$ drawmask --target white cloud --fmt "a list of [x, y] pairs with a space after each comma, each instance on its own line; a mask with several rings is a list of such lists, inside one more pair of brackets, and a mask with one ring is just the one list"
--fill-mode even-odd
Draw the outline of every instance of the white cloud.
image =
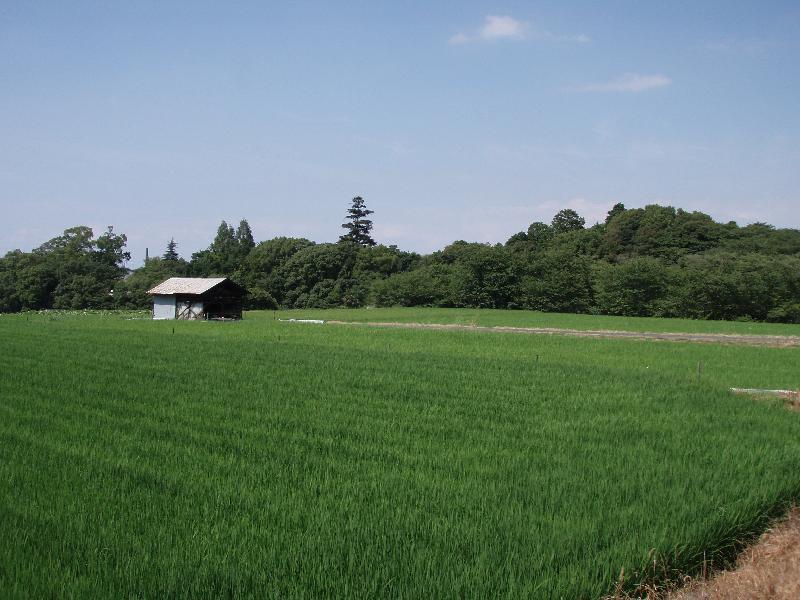
[[483, 24], [477, 32], [473, 35], [468, 35], [462, 32], [456, 34], [449, 39], [450, 44], [460, 44], [478, 41], [486, 41], [502, 39], [514, 39], [518, 40], [523, 39], [527, 36], [528, 24], [505, 15], [487, 15]]
[[484, 24], [480, 30], [479, 35], [482, 39], [489, 40], [501, 38], [523, 39], [526, 35], [527, 25], [509, 16], [495, 16], [491, 15], [486, 17]]
[[449, 39], [449, 43], [454, 45], [466, 43], [472, 40], [465, 33], [459, 33], [454, 35]]
[[644, 75], [633, 73], [627, 73], [611, 81], [591, 83], [567, 88], [567, 91], [584, 92], [632, 92], [636, 93], [667, 86], [671, 84], [672, 80], [668, 77], [661, 74], [649, 75]]
[[508, 15], [488, 15], [479, 29], [472, 35], [460, 31], [449, 39], [450, 44], [455, 45], [482, 41], [505, 40], [521, 40], [531, 38], [550, 41], [580, 43], [588, 43], [591, 39], [584, 34], [572, 35], [558, 34], [532, 27], [530, 23], [518, 20]]

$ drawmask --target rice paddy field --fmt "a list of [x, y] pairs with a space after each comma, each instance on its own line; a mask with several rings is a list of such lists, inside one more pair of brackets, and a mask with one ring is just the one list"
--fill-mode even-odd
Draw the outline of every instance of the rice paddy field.
[[[241, 323], [156, 322], [119, 313], [0, 315], [0, 595], [4, 597], [476, 597], [597, 598], [614, 591], [624, 571], [624, 589], [701, 570], [704, 560], [720, 566], [800, 496], [800, 413], [788, 411], [779, 401], [758, 401], [729, 393], [728, 387], [797, 389], [800, 384], [800, 349], [606, 339], [285, 323], [275, 317], [343, 318], [342, 313], [248, 313]], [[346, 312], [350, 319], [575, 327], [541, 323], [540, 313], [448, 311]], [[683, 331], [694, 322], [670, 323], [649, 319], [639, 330]], [[761, 326], [754, 333], [798, 335], [800, 326]], [[586, 329], [633, 329], [596, 318], [586, 317]], [[746, 324], [718, 324], [714, 331], [740, 333]], [[576, 316], [549, 316], [567, 322]]]

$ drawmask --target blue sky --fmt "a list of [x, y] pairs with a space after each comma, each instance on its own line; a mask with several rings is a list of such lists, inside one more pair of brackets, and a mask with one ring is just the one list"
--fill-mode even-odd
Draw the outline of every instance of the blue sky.
[[377, 241], [427, 253], [457, 239], [500, 243], [535, 220], [548, 221], [560, 208], [573, 207], [592, 224], [617, 201], [632, 207], [657, 203], [704, 211], [721, 221], [765, 221], [780, 227], [800, 227], [800, 41], [800, 3], [796, 2], [273, 2], [5, 2], [0, 7], [0, 251], [31, 248], [76, 224], [91, 225], [98, 233], [110, 224], [128, 236], [136, 267], [147, 248], [159, 255], [173, 235], [183, 257], [209, 244], [220, 221], [247, 218], [258, 241], [282, 234], [335, 241], [351, 197], [361, 194], [373, 211]]

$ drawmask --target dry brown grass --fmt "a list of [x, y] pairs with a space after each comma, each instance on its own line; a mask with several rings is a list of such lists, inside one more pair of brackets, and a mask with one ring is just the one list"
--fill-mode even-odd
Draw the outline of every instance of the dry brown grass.
[[795, 411], [800, 411], [800, 390], [762, 390], [752, 389], [730, 388], [734, 393], [748, 396], [756, 400], [763, 400], [777, 397], [782, 399], [786, 408]]
[[788, 517], [763, 534], [757, 543], [746, 550], [737, 561], [736, 569], [719, 573], [709, 580], [692, 583], [681, 591], [668, 596], [669, 600], [692, 600], [709, 599], [732, 600], [758, 599], [793, 600], [800, 598], [800, 511], [796, 507], [790, 511]]
[[786, 396], [787, 406], [790, 410], [800, 411], [800, 389], [792, 394]]
[[794, 506], [786, 518], [777, 523], [760, 537], [758, 541], [740, 555], [733, 570], [718, 572], [707, 579], [703, 574], [696, 579], [684, 578], [681, 589], [643, 587], [634, 595], [615, 594], [612, 598], [618, 600], [625, 598], [645, 598], [655, 600], [800, 600], [800, 509]]

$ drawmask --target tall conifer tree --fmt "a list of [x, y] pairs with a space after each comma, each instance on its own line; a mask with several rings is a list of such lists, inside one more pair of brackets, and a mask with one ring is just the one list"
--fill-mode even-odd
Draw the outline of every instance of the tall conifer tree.
[[176, 249], [177, 248], [177, 244], [172, 237], [169, 243], [168, 242], [167, 248], [162, 258], [165, 260], [176, 261], [179, 259], [179, 256]]
[[242, 258], [246, 256], [255, 246], [254, 238], [251, 229], [247, 220], [243, 219], [242, 218], [236, 231], [235, 237], [238, 243], [239, 248], [239, 252]]
[[370, 235], [373, 224], [367, 217], [375, 211], [367, 209], [364, 200], [359, 196], [353, 198], [351, 206], [348, 210], [347, 218], [349, 222], [343, 223], [341, 227], [348, 231], [340, 237], [340, 241], [348, 241], [353, 242], [362, 246], [374, 246], [377, 244]]

